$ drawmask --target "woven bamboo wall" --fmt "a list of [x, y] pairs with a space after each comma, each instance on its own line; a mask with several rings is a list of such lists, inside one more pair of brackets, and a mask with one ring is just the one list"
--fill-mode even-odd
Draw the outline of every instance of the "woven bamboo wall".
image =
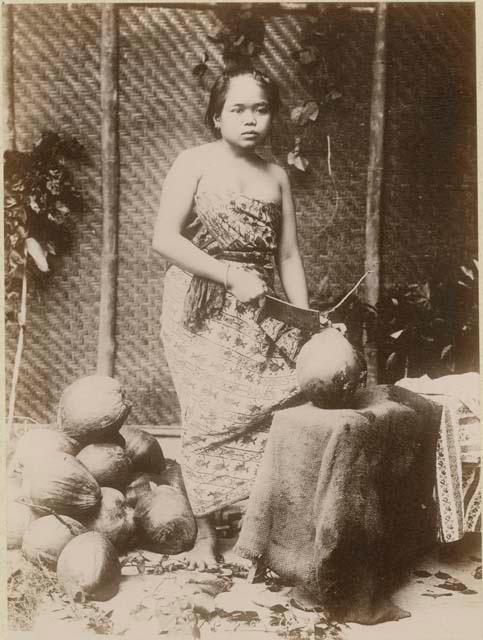
[[[14, 6], [14, 87], [17, 149], [28, 151], [44, 129], [61, 130], [76, 137], [88, 150], [90, 162], [76, 173], [85, 199], [86, 211], [76, 225], [72, 250], [57, 261], [48, 288], [32, 298], [28, 310], [28, 325], [17, 396], [16, 413], [42, 421], [51, 420], [55, 414], [55, 406], [62, 389], [80, 375], [95, 372], [96, 362], [100, 257], [102, 234], [100, 143], [100, 94], [99, 71], [100, 33], [100, 10], [97, 6], [56, 5]], [[16, 340], [15, 331], [7, 328], [7, 385], [10, 380]]]
[[389, 57], [388, 62], [388, 106], [385, 145], [383, 257], [385, 283], [420, 281], [443, 272], [453, 263], [459, 264], [465, 258], [478, 256], [477, 210], [475, 26], [473, 5], [420, 3], [415, 7], [405, 4], [392, 6], [388, 26]]
[[[162, 181], [172, 161], [183, 148], [209, 140], [202, 121], [207, 96], [194, 82], [191, 69], [208, 52], [212, 69], [221, 64], [219, 48], [206, 37], [217, 19], [210, 8], [119, 6], [120, 52], [120, 141], [121, 174], [116, 376], [126, 385], [134, 403], [131, 422], [157, 425], [178, 422], [178, 407], [159, 338], [159, 320], [165, 263], [151, 251], [151, 237]], [[459, 255], [474, 250], [476, 180], [472, 160], [475, 116], [471, 96], [475, 86], [471, 5], [447, 5], [444, 10], [426, 5], [391, 7], [389, 15], [388, 115], [386, 149], [387, 174], [383, 205], [386, 217], [383, 253], [386, 282], [405, 281], [427, 276], [436, 256]], [[18, 148], [28, 148], [43, 128], [66, 129], [88, 148], [92, 163], [79, 174], [87, 202], [86, 213], [79, 223], [72, 252], [61, 259], [47, 291], [30, 309], [29, 333], [18, 396], [17, 413], [43, 421], [53, 419], [56, 401], [63, 387], [78, 376], [95, 371], [101, 222], [99, 57], [100, 8], [93, 6], [15, 6], [15, 98]], [[312, 292], [326, 272], [337, 291], [345, 290], [363, 270], [366, 178], [374, 14], [356, 12], [339, 26], [341, 34], [339, 50], [328, 53], [328, 61], [343, 97], [330, 117], [331, 165], [339, 198], [336, 210], [334, 186], [328, 171], [326, 140], [314, 139], [307, 150], [310, 168], [306, 175], [291, 171], [297, 206], [300, 242]], [[288, 122], [289, 110], [305, 95], [292, 54], [298, 47], [304, 15], [274, 10], [268, 18], [265, 50], [259, 62], [281, 85], [285, 108], [272, 136], [271, 150], [278, 161], [284, 162], [295, 132]], [[458, 89], [455, 100], [465, 108], [466, 117], [450, 123], [451, 140], [441, 138], [441, 128], [434, 127], [430, 86], [437, 79], [441, 99]], [[415, 170], [414, 159], [424, 168], [436, 159], [427, 155], [436, 143], [437, 155], [449, 158], [437, 173]], [[8, 357], [12, 361], [15, 337], [9, 336]], [[424, 151], [415, 144], [424, 139]]]

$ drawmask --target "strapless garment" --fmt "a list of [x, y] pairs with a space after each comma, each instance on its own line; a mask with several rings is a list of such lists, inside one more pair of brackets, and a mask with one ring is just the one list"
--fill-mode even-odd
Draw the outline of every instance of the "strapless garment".
[[[295, 359], [302, 345], [310, 336], [273, 319], [258, 320], [259, 310], [257, 304], [242, 304], [219, 284], [198, 278], [172, 264], [165, 275], [161, 324], [161, 338], [181, 410], [182, 434], [181, 465], [188, 496], [195, 516], [203, 516], [249, 496], [264, 449], [274, 410], [299, 404], [302, 400], [295, 374]], [[279, 239], [281, 223], [281, 208], [278, 204], [255, 199], [241, 194], [201, 192], [195, 196], [193, 213], [184, 233], [196, 246], [223, 261], [235, 261], [244, 268], [257, 270], [272, 293], [274, 284], [274, 256]]]

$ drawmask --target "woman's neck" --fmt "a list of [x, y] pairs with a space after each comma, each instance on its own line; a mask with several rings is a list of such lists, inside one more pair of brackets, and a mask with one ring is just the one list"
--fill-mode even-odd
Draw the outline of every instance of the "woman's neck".
[[233, 158], [239, 159], [241, 160], [245, 159], [251, 161], [257, 160], [259, 157], [256, 152], [255, 148], [248, 149], [244, 149], [229, 143], [225, 139], [221, 138], [219, 141], [220, 146], [227, 155]]

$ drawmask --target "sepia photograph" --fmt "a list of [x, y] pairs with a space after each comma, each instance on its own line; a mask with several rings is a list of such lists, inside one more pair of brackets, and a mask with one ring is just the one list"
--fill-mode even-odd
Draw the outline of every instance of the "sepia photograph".
[[93, 638], [219, 640], [482, 640], [482, 584], [477, 109], [478, 12], [476, 2], [295, 2], [2, 2], [2, 59], [4, 290], [4, 475], [6, 523], [4, 630], [13, 639]]

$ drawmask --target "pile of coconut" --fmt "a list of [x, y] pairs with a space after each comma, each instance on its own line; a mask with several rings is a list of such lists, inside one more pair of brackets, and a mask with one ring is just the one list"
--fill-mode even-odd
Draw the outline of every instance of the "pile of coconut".
[[56, 426], [51, 429], [33, 427], [19, 439], [8, 470], [9, 488], [7, 522], [8, 548], [21, 548], [25, 557], [33, 562], [39, 562], [56, 571], [59, 582], [69, 596], [76, 600], [108, 600], [118, 592], [121, 576], [119, 556], [133, 548], [144, 548], [163, 554], [178, 554], [193, 547], [197, 532], [196, 522], [187, 499], [178, 464], [166, 459], [156, 438], [138, 428], [123, 425], [131, 407], [120, 384], [112, 377], [95, 375], [79, 378], [63, 392], [59, 403]]

